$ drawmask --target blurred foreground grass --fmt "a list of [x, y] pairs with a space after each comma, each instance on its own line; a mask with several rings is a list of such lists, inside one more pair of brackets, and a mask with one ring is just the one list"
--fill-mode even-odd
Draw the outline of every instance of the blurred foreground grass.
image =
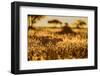
[[68, 33], [69, 32], [65, 33], [67, 32], [64, 33], [60, 31], [63, 29], [59, 28], [40, 28], [36, 29], [29, 29], [28, 32], [28, 59], [29, 61], [40, 60], [49, 60], [64, 59], [80, 59], [87, 58], [88, 56], [88, 40], [87, 42], [88, 37], [87, 33], [88, 33], [87, 29], [72, 29], [75, 33], [70, 32]]

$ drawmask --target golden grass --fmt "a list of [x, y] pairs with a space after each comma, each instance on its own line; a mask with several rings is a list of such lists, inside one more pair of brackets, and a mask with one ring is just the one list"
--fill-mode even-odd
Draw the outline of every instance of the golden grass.
[[87, 33], [87, 29], [71, 29], [77, 34], [67, 33], [63, 33], [65, 34], [58, 33], [63, 29], [59, 28], [40, 28], [36, 29], [29, 29], [28, 32], [28, 59], [29, 61], [40, 60], [49, 60], [64, 59], [78, 59], [82, 58], [80, 59], [87, 58], [88, 56], [88, 44], [87, 39], [88, 39], [87, 35], [88, 37]]

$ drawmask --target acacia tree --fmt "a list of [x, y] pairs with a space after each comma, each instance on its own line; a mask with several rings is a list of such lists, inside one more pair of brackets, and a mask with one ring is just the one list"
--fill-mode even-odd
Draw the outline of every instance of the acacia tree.
[[32, 23], [34, 24], [35, 23], [39, 20], [45, 17], [46, 16], [38, 15], [32, 15]]
[[46, 16], [40, 15], [29, 15], [28, 17], [29, 23], [29, 27], [27, 28], [32, 29], [34, 28], [33, 25], [34, 24], [38, 21], [45, 17]]
[[86, 22], [82, 20], [78, 20], [74, 23], [76, 24], [76, 28], [80, 28], [81, 26], [86, 25]]
[[62, 22], [58, 20], [54, 19], [55, 20], [51, 20], [47, 22], [51, 24], [53, 23], [54, 24], [58, 24], [62, 25]]
[[65, 26], [62, 27], [62, 31], [60, 32], [65, 33], [74, 33], [74, 31], [67, 25], [69, 25], [66, 21]]
[[55, 20], [48, 21], [48, 23], [53, 23], [58, 24], [62, 24], [62, 22], [58, 20], [54, 19]]

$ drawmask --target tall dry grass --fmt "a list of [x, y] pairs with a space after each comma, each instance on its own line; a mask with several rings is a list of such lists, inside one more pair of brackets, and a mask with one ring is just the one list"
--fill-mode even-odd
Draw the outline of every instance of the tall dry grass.
[[28, 32], [28, 59], [29, 61], [40, 60], [49, 60], [64, 59], [71, 59], [75, 58], [73, 59], [87, 58], [88, 56], [88, 43], [87, 39], [88, 41], [87, 29], [71, 29], [76, 33], [58, 33], [61, 32], [62, 29], [60, 28], [37, 28], [35, 29], [29, 29]]

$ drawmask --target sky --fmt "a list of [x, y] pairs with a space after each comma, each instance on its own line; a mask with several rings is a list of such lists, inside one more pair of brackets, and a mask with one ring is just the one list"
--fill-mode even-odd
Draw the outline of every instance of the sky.
[[[74, 16], [65, 16], [67, 17], [63, 16], [53, 16], [47, 15], [49, 16], [46, 16], [40, 20], [39, 20], [33, 25], [35, 26], [39, 27], [37, 26], [42, 27], [54, 27], [52, 26], [60, 27], [61, 25], [59, 24], [53, 25], [55, 24], [50, 24], [47, 22], [55, 19], [60, 21], [61, 23], [62, 21], [62, 27], [63, 26], [66, 24], [63, 24], [67, 22], [69, 25], [69, 26], [73, 27], [75, 22], [75, 21], [80, 20], [87, 22], [85, 23], [88, 24], [88, 17], [84, 17]], [[86, 24], [86, 26], [87, 26], [87, 25]]]

